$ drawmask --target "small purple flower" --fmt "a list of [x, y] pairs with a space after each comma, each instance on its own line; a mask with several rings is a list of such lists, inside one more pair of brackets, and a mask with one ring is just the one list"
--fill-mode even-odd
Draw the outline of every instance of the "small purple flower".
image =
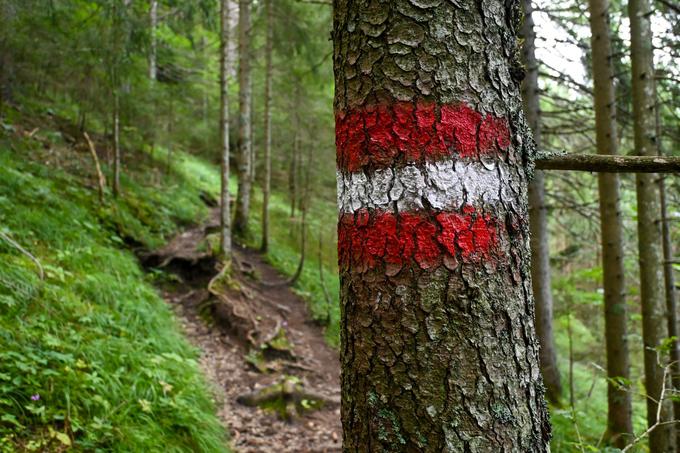
[[33, 401], [37, 401], [40, 400], [40, 396], [39, 394], [35, 394], [31, 396], [31, 400]]

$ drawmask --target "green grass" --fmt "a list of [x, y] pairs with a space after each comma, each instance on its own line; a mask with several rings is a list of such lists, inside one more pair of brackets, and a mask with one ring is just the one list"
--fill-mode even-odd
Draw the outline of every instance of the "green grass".
[[37, 256], [45, 271], [45, 280], [40, 280], [36, 264], [0, 237], [0, 451], [57, 451], [71, 443], [75, 451], [166, 452], [227, 452], [225, 432], [216, 418], [212, 390], [197, 367], [197, 352], [183, 337], [173, 315], [140, 268], [134, 255], [122, 246], [125, 241], [146, 247], [159, 246], [182, 225], [200, 221], [208, 211], [199, 200], [200, 191], [216, 192], [216, 173], [206, 164], [177, 152], [173, 172], [162, 190], [149, 183], [144, 165], [139, 166], [140, 174], [123, 180], [126, 195], [117, 202], [110, 201], [100, 208], [94, 189], [86, 187], [89, 161], [70, 165], [68, 173], [56, 165], [43, 165], [45, 150], [35, 141], [17, 138], [5, 122], [0, 137], [0, 230]]
[[[307, 220], [307, 250], [304, 268], [300, 278], [294, 287], [294, 291], [306, 300], [313, 319], [326, 324], [325, 336], [328, 343], [336, 348], [339, 344], [340, 332], [339, 281], [338, 277], [336, 232], [337, 218], [337, 208], [334, 202], [316, 200], [312, 204]], [[270, 236], [269, 251], [266, 256], [266, 260], [285, 275], [293, 275], [298, 267], [300, 252], [301, 221], [299, 210], [294, 217], [290, 216], [290, 203], [287, 196], [276, 192], [270, 197]], [[260, 190], [256, 189], [252, 200], [250, 228], [250, 235], [247, 239], [248, 246], [259, 248], [261, 244], [261, 227], [262, 195]], [[326, 300], [320, 276], [320, 260], [323, 267], [323, 278], [329, 297], [330, 303]], [[323, 241], [321, 245], [321, 257], [319, 257], [320, 237]]]

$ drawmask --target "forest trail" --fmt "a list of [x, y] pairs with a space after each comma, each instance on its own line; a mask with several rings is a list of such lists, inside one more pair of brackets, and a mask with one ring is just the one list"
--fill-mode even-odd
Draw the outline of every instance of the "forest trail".
[[237, 282], [239, 297], [246, 296], [246, 303], [256, 307], [258, 319], [278, 319], [285, 329], [287, 338], [293, 346], [293, 360], [268, 360], [269, 372], [262, 373], [246, 359], [252, 348], [237, 327], [232, 329], [223, 320], [211, 318], [210, 311], [216, 302], [207, 289], [209, 281], [216, 274], [215, 261], [209, 252], [204, 251], [206, 235], [218, 226], [218, 211], [214, 210], [208, 223], [188, 230], [179, 235], [163, 248], [141, 258], [147, 267], [159, 266], [174, 276], [171, 281], [160, 284], [163, 297], [173, 308], [188, 338], [201, 352], [200, 364], [206, 375], [220, 390], [217, 396], [218, 415], [229, 432], [232, 450], [239, 453], [272, 452], [341, 452], [341, 430], [339, 406], [331, 403], [319, 410], [305, 412], [291, 422], [283, 420], [272, 411], [245, 406], [236, 401], [239, 396], [282, 381], [286, 377], [294, 376], [300, 379], [306, 391], [321, 395], [335, 401], [340, 396], [338, 353], [325, 342], [322, 328], [312, 322], [304, 300], [295, 294], [286, 286], [271, 287], [261, 283], [284, 281], [284, 277], [268, 264], [258, 252], [242, 247], [234, 247], [234, 259], [236, 266], [248, 272], [234, 272], [233, 278]]

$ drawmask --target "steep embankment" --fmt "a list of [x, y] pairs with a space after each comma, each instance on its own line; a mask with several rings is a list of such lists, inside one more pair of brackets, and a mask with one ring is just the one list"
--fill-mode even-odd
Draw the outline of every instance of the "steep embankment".
[[[94, 166], [84, 140], [60, 127], [58, 119], [6, 109], [0, 117], [0, 242], [0, 451], [62, 451], [72, 446], [76, 451], [227, 451], [226, 438], [216, 414], [211, 389], [198, 368], [198, 353], [184, 338], [174, 316], [140, 268], [129, 246], [152, 248], [159, 246], [182, 225], [199, 222], [208, 212], [200, 199], [201, 193], [218, 188], [211, 169], [191, 157], [176, 152], [168, 176], [156, 170], [163, 167], [148, 153], [138, 152], [123, 181], [125, 196], [115, 202], [108, 193], [103, 204], [98, 203]], [[105, 161], [105, 146], [97, 147], [101, 159]]]

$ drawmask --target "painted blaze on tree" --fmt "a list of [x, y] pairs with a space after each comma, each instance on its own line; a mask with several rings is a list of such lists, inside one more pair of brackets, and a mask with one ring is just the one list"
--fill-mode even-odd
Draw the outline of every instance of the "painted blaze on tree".
[[334, 59], [336, 79], [336, 124], [342, 317], [342, 415], [345, 451], [548, 452], [549, 426], [539, 369], [530, 279], [526, 195], [531, 140], [521, 110], [516, 52], [517, 4], [508, 0], [336, 0], [334, 6]]

